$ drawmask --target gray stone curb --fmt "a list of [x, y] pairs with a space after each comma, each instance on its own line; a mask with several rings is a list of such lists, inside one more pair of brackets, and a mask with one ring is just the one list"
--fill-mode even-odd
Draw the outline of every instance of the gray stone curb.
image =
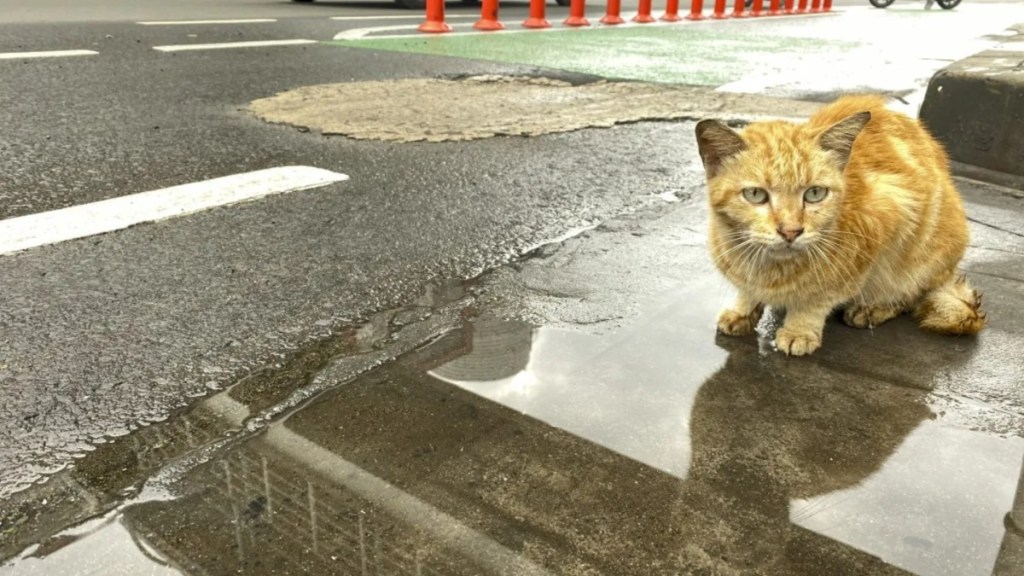
[[929, 129], [947, 147], [955, 172], [966, 177], [1024, 190], [1024, 24], [1018, 24], [1008, 29], [1000, 45], [951, 64], [934, 75], [930, 81], [920, 112], [920, 118]]

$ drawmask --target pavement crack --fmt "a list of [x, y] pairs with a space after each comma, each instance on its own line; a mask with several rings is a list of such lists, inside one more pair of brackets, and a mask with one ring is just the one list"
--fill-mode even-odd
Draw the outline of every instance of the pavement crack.
[[1024, 279], [1018, 278], [986, 272], [974, 270], [970, 270], [970, 273], [974, 275], [978, 275], [1019, 283], [1024, 283]]
[[976, 249], [1010, 254], [1016, 256], [1024, 256], [1024, 252], [1017, 251], [991, 247], [979, 245], [972, 244], [968, 247]]
[[1024, 239], [1024, 233], [1022, 233], [1011, 230], [992, 224], [973, 218], [968, 217], [969, 221], [995, 230], [1016, 236]]

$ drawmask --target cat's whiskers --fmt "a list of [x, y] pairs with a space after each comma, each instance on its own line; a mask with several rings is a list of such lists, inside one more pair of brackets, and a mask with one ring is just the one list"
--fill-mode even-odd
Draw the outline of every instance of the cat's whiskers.
[[[739, 249], [750, 245], [754, 243], [754, 239], [748, 238], [737, 244], [732, 246], [724, 252], [718, 255], [718, 258], [724, 258], [735, 251]], [[722, 244], [726, 244], [726, 242], [722, 242], [715, 246], [719, 246]]]
[[832, 258], [833, 255], [825, 252], [826, 248], [831, 247], [838, 252], [839, 245], [830, 244], [830, 240], [820, 236], [818, 245], [814, 247], [821, 252], [823, 262], [827, 265], [832, 273], [850, 287], [859, 288], [857, 280], [856, 270], [849, 267], [844, 258]]
[[817, 260], [817, 256], [819, 256], [819, 247], [812, 244], [808, 246], [808, 254], [810, 262], [810, 266], [809, 266], [817, 284], [823, 295], [827, 294], [828, 292], [823, 276], [818, 271]]
[[[873, 266], [877, 259], [863, 251], [860, 244], [849, 238], [841, 237], [837, 238], [829, 237], [826, 233], [838, 232], [842, 232], [831, 230], [820, 235], [820, 240], [834, 250], [841, 253], [847, 248], [853, 253], [867, 260], [869, 264]], [[850, 259], [841, 257], [837, 259], [845, 266]], [[857, 275], [856, 269], [850, 268], [852, 274]]]
[[738, 269], [746, 276], [750, 276], [753, 272], [749, 264], [750, 257], [757, 249], [757, 245], [753, 240], [744, 243], [744, 249], [735, 256], [734, 260]]

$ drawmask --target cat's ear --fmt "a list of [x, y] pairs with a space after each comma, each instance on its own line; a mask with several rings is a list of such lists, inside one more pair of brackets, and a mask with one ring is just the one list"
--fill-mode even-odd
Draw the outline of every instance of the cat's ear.
[[819, 145], [826, 150], [835, 152], [839, 158], [841, 169], [845, 169], [849, 159], [855, 139], [870, 120], [872, 115], [868, 110], [848, 117], [838, 122], [824, 131], [819, 138]]
[[727, 158], [744, 150], [746, 146], [740, 135], [718, 120], [701, 120], [696, 126], [696, 135], [700, 155], [707, 174], [708, 178], [714, 177], [718, 172], [723, 161]]

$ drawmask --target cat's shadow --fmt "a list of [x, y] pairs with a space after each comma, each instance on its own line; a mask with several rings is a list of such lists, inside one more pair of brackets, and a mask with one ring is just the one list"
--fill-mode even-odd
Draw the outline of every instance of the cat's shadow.
[[[878, 472], [914, 429], [934, 415], [926, 402], [927, 390], [920, 386], [906, 385], [871, 377], [862, 357], [881, 355], [881, 350], [855, 352], [856, 339], [835, 334], [852, 328], [833, 326], [826, 348], [807, 358], [791, 358], [748, 339], [718, 335], [715, 343], [730, 353], [723, 367], [705, 381], [697, 393], [690, 421], [692, 456], [679, 507], [690, 557], [687, 562], [707, 562], [710, 557], [723, 570], [749, 569], [770, 574], [807, 574], [801, 564], [808, 554], [821, 560], [861, 553], [791, 523], [793, 502], [826, 498], [831, 493], [856, 486]], [[931, 382], [951, 365], [921, 361], [915, 382]], [[920, 347], [920, 343], [908, 344], [900, 321], [894, 322], [880, 349], [902, 339], [905, 346]], [[842, 362], [859, 367], [855, 370], [834, 369]], [[885, 573], [888, 568], [880, 564], [869, 573]], [[877, 563], [864, 553], [858, 561]], [[966, 359], [970, 354], [959, 354], [953, 358]]]

